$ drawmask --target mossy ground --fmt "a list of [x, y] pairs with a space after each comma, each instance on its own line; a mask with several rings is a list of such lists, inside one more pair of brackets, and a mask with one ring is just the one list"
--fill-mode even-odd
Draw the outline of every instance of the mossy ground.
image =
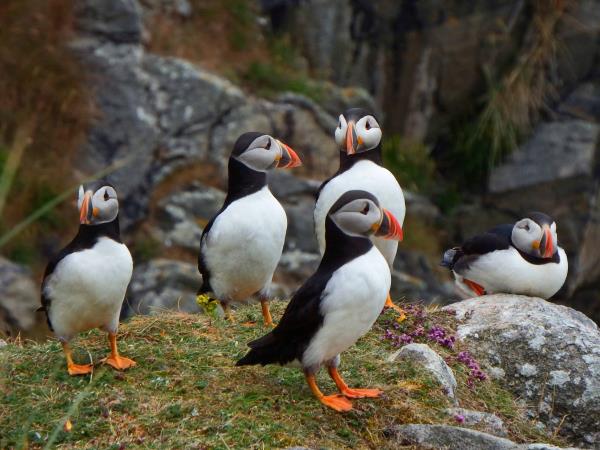
[[[258, 306], [246, 306], [236, 311], [237, 324], [232, 324], [198, 315], [164, 312], [151, 316], [137, 316], [121, 325], [120, 352], [138, 361], [138, 366], [122, 373], [98, 364], [92, 376], [72, 377], [67, 375], [60, 345], [55, 341], [39, 344], [10, 343], [0, 351], [0, 448], [84, 448], [278, 448], [297, 445], [319, 448], [399, 448], [386, 435], [386, 428], [397, 423], [457, 423], [442, 411], [452, 405], [436, 383], [410, 365], [385, 362], [392, 350], [389, 343], [380, 339], [386, 323], [394, 319], [394, 311], [384, 313], [372, 331], [342, 356], [341, 372], [351, 386], [383, 388], [386, 393], [381, 399], [353, 400], [354, 410], [346, 414], [336, 413], [322, 406], [312, 397], [299, 370], [279, 367], [234, 367], [235, 361], [245, 353], [247, 342], [265, 333]], [[455, 369], [459, 386], [458, 393], [462, 406], [496, 413], [505, 420], [512, 439], [520, 441], [553, 441], [538, 433], [524, 418], [511, 395], [489, 380], [470, 388], [466, 386], [467, 375], [458, 364]], [[104, 333], [93, 331], [74, 341], [77, 362], [102, 359], [108, 351]], [[429, 310], [432, 319], [451, 327], [453, 318], [444, 313]], [[318, 379], [324, 393], [334, 392], [334, 386], [323, 370]], [[280, 317], [285, 304], [276, 301], [272, 306], [274, 318]], [[71, 420], [72, 430], [64, 431], [66, 418]], [[443, 355], [451, 351], [432, 344]], [[259, 325], [249, 326], [245, 321], [256, 321]]]

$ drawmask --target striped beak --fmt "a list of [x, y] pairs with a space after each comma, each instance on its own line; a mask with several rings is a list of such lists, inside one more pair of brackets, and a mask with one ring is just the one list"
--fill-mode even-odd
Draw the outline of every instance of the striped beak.
[[358, 148], [359, 142], [354, 122], [349, 122], [347, 127], [346, 138], [346, 153], [349, 155], [355, 154]]
[[94, 210], [92, 203], [92, 198], [93, 192], [89, 191], [84, 195], [80, 210], [80, 224], [90, 224], [92, 219], [93, 210]]
[[398, 221], [389, 210], [383, 209], [383, 217], [380, 223], [375, 232], [375, 235], [387, 239], [401, 241], [403, 240], [403, 232], [402, 227]]
[[543, 235], [539, 245], [539, 249], [540, 255], [544, 258], [550, 258], [553, 256], [555, 248], [554, 247], [555, 245], [550, 227], [547, 225], [543, 225]]
[[280, 146], [281, 150], [281, 156], [277, 163], [277, 168], [294, 168], [302, 165], [301, 160], [295, 151], [290, 147], [282, 142], [278, 140], [277, 141]]

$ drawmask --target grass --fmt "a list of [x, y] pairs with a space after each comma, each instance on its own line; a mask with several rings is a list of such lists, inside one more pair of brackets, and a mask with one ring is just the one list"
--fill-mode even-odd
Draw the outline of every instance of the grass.
[[482, 67], [486, 88], [483, 100], [473, 106], [478, 109], [474, 117], [456, 117], [450, 131], [452, 143], [448, 157], [449, 173], [455, 173], [459, 185], [467, 190], [485, 183], [490, 170], [499, 163], [516, 148], [529, 133], [551, 101], [557, 98], [555, 74], [557, 57], [566, 50], [559, 36], [558, 30], [566, 17], [573, 1], [538, 0], [531, 3], [531, 15], [520, 46], [511, 63], [506, 69], [490, 64]]
[[[387, 322], [393, 321], [395, 312], [385, 312], [371, 332], [343, 355], [341, 371], [351, 386], [377, 386], [386, 390], [383, 398], [355, 400], [352, 413], [339, 414], [322, 407], [311, 395], [299, 370], [275, 366], [236, 368], [233, 363], [246, 352], [246, 343], [264, 333], [264, 327], [242, 325], [246, 321], [260, 321], [259, 307], [242, 307], [235, 313], [239, 324], [229, 324], [203, 316], [166, 312], [151, 316], [136, 316], [121, 326], [120, 352], [138, 361], [137, 367], [122, 373], [98, 365], [92, 376], [75, 378], [67, 375], [60, 345], [56, 341], [40, 344], [12, 342], [0, 351], [0, 448], [125, 448], [277, 448], [295, 445], [326, 448], [397, 448], [386, 436], [385, 429], [396, 423], [456, 423], [442, 411], [451, 406], [438, 384], [410, 364], [385, 362], [393, 347], [380, 339]], [[489, 380], [471, 388], [466, 387], [467, 374], [454, 365], [459, 384], [458, 393], [462, 406], [495, 412], [506, 421], [512, 438], [521, 441], [552, 440], [539, 434], [524, 417], [511, 395]], [[98, 360], [108, 352], [104, 334], [92, 330], [75, 341], [76, 361]], [[430, 319], [452, 328], [453, 316], [429, 309]], [[318, 378], [324, 393], [334, 392], [334, 384], [322, 372]], [[285, 304], [277, 301], [272, 307], [275, 318], [282, 313]], [[72, 429], [65, 432], [65, 423], [72, 423]], [[442, 354], [445, 350], [433, 343]]]

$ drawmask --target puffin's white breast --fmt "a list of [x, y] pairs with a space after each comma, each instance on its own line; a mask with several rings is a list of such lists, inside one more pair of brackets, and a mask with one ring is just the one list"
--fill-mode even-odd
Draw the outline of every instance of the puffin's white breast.
[[[315, 207], [314, 215], [316, 232], [320, 253], [323, 254], [325, 249], [325, 219], [329, 210], [342, 194], [350, 190], [363, 190], [369, 192], [377, 197], [382, 207], [386, 208], [394, 215], [402, 226], [405, 215], [405, 202], [402, 190], [396, 179], [390, 171], [368, 160], [363, 160], [357, 162], [348, 170], [330, 180], [321, 191]], [[398, 245], [397, 241], [378, 238], [371, 238], [375, 245], [381, 252], [391, 268], [395, 257]]]
[[391, 280], [389, 266], [379, 251], [374, 246], [370, 251], [343, 266], [334, 272], [323, 293], [320, 310], [324, 318], [322, 326], [312, 339], [303, 356], [302, 364], [306, 367], [317, 366], [329, 360], [349, 348], [362, 336], [369, 331], [383, 309], [390, 286]]
[[539, 297], [547, 299], [553, 296], [563, 285], [566, 279], [568, 271], [568, 263], [567, 256], [563, 249], [559, 247], [560, 262], [535, 265], [525, 260], [513, 246], [506, 250], [498, 250], [478, 257], [473, 263], [469, 264], [469, 268], [459, 273], [455, 273], [460, 284], [463, 277], [475, 282], [484, 287], [487, 293], [512, 293]]
[[202, 243], [202, 249], [205, 260], [210, 272], [210, 283], [216, 297], [222, 300], [240, 301], [258, 292], [270, 284], [272, 277], [282, 253], [287, 226], [287, 218], [285, 212], [280, 204], [271, 193], [267, 186], [259, 191], [232, 202], [216, 219]]
[[92, 248], [72, 253], [64, 257], [57, 265], [54, 271], [45, 281], [44, 292], [51, 301], [48, 313], [56, 335], [60, 338], [68, 339], [78, 332], [97, 327], [104, 327], [109, 331], [116, 332], [120, 311], [132, 273], [133, 265], [130, 253], [125, 245], [103, 236]]

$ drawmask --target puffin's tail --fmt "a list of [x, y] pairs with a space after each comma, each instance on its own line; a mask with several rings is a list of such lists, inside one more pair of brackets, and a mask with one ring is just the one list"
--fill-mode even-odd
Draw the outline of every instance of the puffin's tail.
[[272, 332], [248, 344], [251, 349], [245, 356], [236, 362], [236, 366], [251, 365], [255, 365], [259, 364], [264, 365], [276, 363], [283, 364], [290, 361], [283, 361], [285, 352], [283, 344]]
[[451, 270], [453, 269], [455, 263], [463, 256], [462, 249], [459, 247], [454, 247], [454, 248], [446, 250], [440, 263], [441, 266], [446, 267]]

